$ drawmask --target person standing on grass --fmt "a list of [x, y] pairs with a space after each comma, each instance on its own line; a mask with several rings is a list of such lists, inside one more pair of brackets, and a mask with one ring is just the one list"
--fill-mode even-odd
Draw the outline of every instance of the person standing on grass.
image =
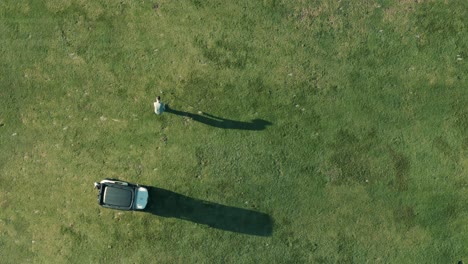
[[157, 96], [156, 101], [155, 103], [154, 101], [154, 110], [155, 114], [161, 115], [165, 110], [166, 108], [165, 104], [161, 103], [160, 98], [160, 96]]

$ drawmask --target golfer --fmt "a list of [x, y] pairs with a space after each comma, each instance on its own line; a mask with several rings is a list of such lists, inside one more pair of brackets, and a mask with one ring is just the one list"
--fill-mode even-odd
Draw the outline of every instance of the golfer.
[[155, 103], [154, 101], [154, 110], [155, 114], [160, 115], [165, 111], [165, 106], [160, 100], [160, 96], [157, 96], [156, 101]]

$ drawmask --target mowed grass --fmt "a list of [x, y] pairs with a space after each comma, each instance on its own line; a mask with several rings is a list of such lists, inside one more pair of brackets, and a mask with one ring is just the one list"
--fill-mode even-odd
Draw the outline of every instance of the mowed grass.
[[[468, 42], [468, 6], [466, 1], [232, 1], [29, 1], [0, 1], [0, 263], [431, 263], [454, 263], [468, 260], [468, 84], [467, 80]], [[268, 215], [272, 222], [272, 234], [228, 231], [220, 215], [197, 216], [216, 223], [212, 228], [193, 218], [159, 216], [151, 213], [115, 211], [98, 207], [92, 183], [108, 177], [168, 190], [199, 204], [206, 202], [220, 206], [203, 212], [222, 214], [234, 207]], [[204, 113], [245, 124], [257, 119], [270, 123], [255, 130], [226, 124], [224, 128], [197, 121]], [[157, 117], [153, 112], [152, 103], [158, 94], [166, 104], [187, 116], [166, 113]]]

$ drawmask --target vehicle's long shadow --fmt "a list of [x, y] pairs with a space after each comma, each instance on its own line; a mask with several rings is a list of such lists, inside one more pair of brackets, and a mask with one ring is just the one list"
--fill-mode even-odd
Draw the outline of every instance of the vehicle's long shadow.
[[166, 108], [166, 112], [181, 116], [185, 116], [190, 118], [198, 122], [211, 126], [219, 128], [228, 129], [251, 130], [264, 130], [268, 126], [273, 124], [268, 121], [261, 119], [254, 119], [249, 122], [245, 122], [227, 119], [215, 116], [207, 113], [199, 114], [192, 114], [194, 113], [180, 111], [167, 107]]
[[262, 236], [271, 236], [273, 228], [273, 219], [267, 214], [250, 210], [223, 205], [196, 199], [164, 189], [155, 187], [147, 187], [149, 192], [149, 202], [145, 211], [152, 214], [164, 217], [169, 217], [181, 219], [223, 230], [251, 235]]

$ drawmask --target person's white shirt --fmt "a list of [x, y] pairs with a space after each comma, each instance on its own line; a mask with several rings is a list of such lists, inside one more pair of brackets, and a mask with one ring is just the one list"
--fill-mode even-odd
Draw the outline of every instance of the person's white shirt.
[[159, 99], [156, 99], [156, 102], [154, 102], [154, 110], [155, 114], [158, 114], [159, 115], [163, 113], [165, 109], [165, 105], [162, 103], [161, 103]]

